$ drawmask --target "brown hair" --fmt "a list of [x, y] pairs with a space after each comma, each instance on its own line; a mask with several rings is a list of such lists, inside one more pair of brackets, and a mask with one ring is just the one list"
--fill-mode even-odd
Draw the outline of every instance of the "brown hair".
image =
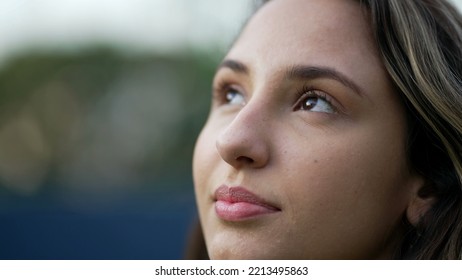
[[396, 258], [427, 259], [462, 259], [462, 253], [462, 79], [462, 18], [455, 8], [443, 0], [364, 0], [360, 2], [368, 8], [372, 22], [372, 27], [384, 64], [407, 108], [410, 128], [408, 145], [410, 165], [427, 179], [427, 188], [419, 195], [436, 197], [436, 202], [420, 221], [419, 225], [415, 227], [410, 226], [402, 245], [396, 253]]

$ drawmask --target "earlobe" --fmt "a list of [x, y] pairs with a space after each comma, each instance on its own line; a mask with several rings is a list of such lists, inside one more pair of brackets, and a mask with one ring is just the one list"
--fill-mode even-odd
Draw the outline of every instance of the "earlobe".
[[412, 192], [411, 196], [410, 201], [406, 210], [406, 215], [407, 219], [412, 226], [416, 227], [420, 223], [422, 219], [425, 215], [431, 208], [435, 202], [436, 198], [433, 191], [434, 189], [433, 185], [422, 178], [419, 178], [415, 183]]

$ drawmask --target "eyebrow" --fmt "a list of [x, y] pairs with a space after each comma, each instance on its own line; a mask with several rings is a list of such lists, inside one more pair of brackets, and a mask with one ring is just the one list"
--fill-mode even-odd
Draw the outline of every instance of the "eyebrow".
[[217, 71], [222, 68], [228, 68], [234, 71], [235, 72], [245, 74], [249, 74], [249, 70], [247, 66], [239, 61], [227, 59], [227, 60], [222, 61], [220, 65], [218, 66]]
[[328, 67], [309, 66], [301, 65], [297, 65], [290, 68], [286, 75], [286, 78], [293, 79], [307, 79], [326, 78], [335, 80], [339, 82], [345, 86], [351, 89], [360, 96], [364, 96], [363, 90], [352, 80], [345, 75], [338, 71], [332, 68]]
[[[286, 78], [291, 79], [299, 79], [306, 80], [321, 78], [326, 78], [335, 80], [339, 82], [345, 86], [351, 89], [360, 96], [364, 96], [363, 90], [352, 80], [345, 75], [338, 71], [333, 68], [327, 67], [314, 66], [300, 65], [295, 65], [290, 68], [286, 73]], [[244, 64], [236, 60], [226, 59], [218, 66], [217, 71], [222, 68], [228, 68], [235, 72], [245, 74], [249, 74], [249, 68]]]

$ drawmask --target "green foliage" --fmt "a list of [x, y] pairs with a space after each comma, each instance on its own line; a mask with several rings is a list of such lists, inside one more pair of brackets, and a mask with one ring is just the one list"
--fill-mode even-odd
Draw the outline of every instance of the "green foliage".
[[175, 55], [124, 55], [108, 48], [97, 48], [78, 53], [29, 53], [10, 61], [0, 72], [0, 154], [5, 154], [0, 159], [0, 187], [31, 192], [44, 189], [52, 181], [54, 185], [83, 187], [96, 185], [122, 188], [131, 185], [142, 185], [155, 180], [167, 180], [171, 178], [190, 180], [191, 160], [194, 143], [208, 113], [212, 77], [220, 55], [207, 53], [192, 53]]

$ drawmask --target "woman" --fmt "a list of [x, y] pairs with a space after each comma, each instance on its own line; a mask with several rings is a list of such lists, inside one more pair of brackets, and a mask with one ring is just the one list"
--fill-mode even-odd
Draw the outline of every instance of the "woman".
[[461, 259], [462, 240], [462, 18], [451, 5], [441, 0], [375, 0], [366, 1], [344, 0], [273, 0], [266, 3], [253, 15], [217, 70], [213, 84], [212, 108], [207, 122], [197, 141], [193, 163], [193, 174], [199, 214], [209, 256], [213, 259], [380, 259], [401, 258], [424, 259]]

